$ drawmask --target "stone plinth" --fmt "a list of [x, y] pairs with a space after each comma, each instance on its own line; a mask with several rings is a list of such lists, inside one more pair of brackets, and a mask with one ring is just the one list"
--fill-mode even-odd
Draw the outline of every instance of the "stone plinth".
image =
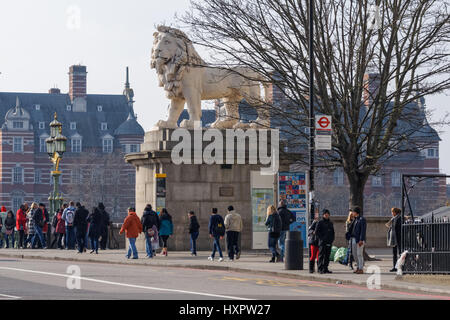
[[[166, 173], [166, 208], [173, 218], [174, 228], [174, 233], [169, 239], [169, 250], [189, 250], [190, 244], [188, 229], [188, 211], [193, 209], [200, 224], [200, 234], [197, 242], [198, 250], [209, 250], [212, 244], [208, 234], [208, 224], [212, 207], [218, 208], [219, 214], [225, 217], [228, 205], [233, 205], [236, 211], [242, 215], [244, 227], [241, 238], [242, 249], [251, 249], [252, 243], [252, 213], [250, 171], [259, 170], [263, 166], [256, 164], [237, 164], [236, 160], [232, 165], [210, 164], [185, 164], [175, 165], [171, 158], [171, 151], [177, 143], [170, 140], [173, 129], [161, 129], [147, 132], [140, 153], [129, 154], [124, 158], [136, 167], [136, 206], [137, 214], [141, 217], [146, 204], [151, 204], [154, 209], [156, 205], [156, 181], [155, 174]], [[139, 251], [145, 249], [143, 233], [137, 241]], [[258, 146], [246, 144], [246, 160], [248, 160], [248, 151]], [[274, 194], [276, 191], [276, 176], [274, 176]], [[203, 149], [212, 142], [203, 142]], [[224, 158], [227, 147], [224, 139]], [[194, 157], [194, 142], [191, 149]], [[193, 130], [189, 130], [192, 134], [194, 136]], [[226, 244], [223, 242], [223, 250]]]

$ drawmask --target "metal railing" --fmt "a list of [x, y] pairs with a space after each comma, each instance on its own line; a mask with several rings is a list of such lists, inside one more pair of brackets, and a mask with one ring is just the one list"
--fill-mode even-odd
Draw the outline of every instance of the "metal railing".
[[403, 268], [403, 273], [418, 274], [450, 274], [450, 221], [446, 218], [441, 218], [435, 219], [433, 216], [430, 220], [426, 221], [419, 219], [407, 221], [402, 225], [402, 243], [401, 252], [408, 251]]

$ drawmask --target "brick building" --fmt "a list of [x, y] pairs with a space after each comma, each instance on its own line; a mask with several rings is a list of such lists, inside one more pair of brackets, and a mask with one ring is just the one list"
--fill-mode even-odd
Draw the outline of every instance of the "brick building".
[[102, 201], [114, 220], [121, 221], [126, 214], [126, 208], [135, 202], [135, 169], [123, 161], [124, 153], [139, 152], [145, 130], [138, 124], [133, 108], [134, 93], [129, 84], [128, 70], [123, 94], [112, 95], [108, 94], [87, 94], [87, 70], [85, 66], [75, 65], [69, 69], [69, 94], [62, 94], [58, 88], [51, 88], [48, 93], [28, 93], [0, 92], [0, 118], [4, 120], [0, 132], [0, 204], [15, 211], [21, 203], [34, 201], [46, 203], [53, 184], [50, 174], [52, 166], [47, 153], [45, 141], [49, 136], [49, 126], [55, 112], [63, 126], [62, 134], [67, 137], [67, 150], [61, 162], [62, 173], [60, 182], [65, 201], [73, 200], [83, 202], [88, 208]]

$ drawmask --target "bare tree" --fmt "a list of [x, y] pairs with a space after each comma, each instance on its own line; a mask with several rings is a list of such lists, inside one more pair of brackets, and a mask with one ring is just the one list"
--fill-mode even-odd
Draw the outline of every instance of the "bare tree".
[[[425, 114], [419, 103], [423, 97], [444, 91], [450, 87], [450, 52], [449, 48], [450, 30], [449, 1], [435, 0], [316, 0], [314, 15], [314, 44], [316, 112], [333, 116], [333, 131], [332, 152], [320, 152], [318, 166], [342, 167], [349, 181], [349, 203], [363, 208], [364, 187], [370, 175], [377, 173], [384, 161], [399, 152], [412, 152], [426, 146], [429, 123], [423, 121]], [[291, 144], [303, 146], [306, 155], [308, 116], [309, 71], [308, 66], [308, 0], [205, 0], [201, 2], [191, 1], [191, 10], [179, 18], [180, 23], [189, 28], [194, 42], [213, 52], [210, 65], [230, 69], [238, 65], [248, 67], [266, 78], [282, 91], [287, 100], [286, 104], [261, 104], [260, 108], [269, 108], [273, 119], [277, 119]], [[298, 155], [298, 160], [307, 162], [304, 157]], [[368, 74], [377, 74], [373, 77], [364, 78]]]

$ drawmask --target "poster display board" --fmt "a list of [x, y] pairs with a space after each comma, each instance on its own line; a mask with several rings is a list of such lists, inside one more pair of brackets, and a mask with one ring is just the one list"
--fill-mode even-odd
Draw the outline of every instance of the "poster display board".
[[268, 249], [268, 233], [266, 225], [265, 227], [266, 214], [268, 206], [274, 205], [275, 201], [274, 196], [274, 176], [266, 175], [261, 175], [259, 171], [251, 171], [251, 192], [252, 214], [252, 249]]
[[278, 194], [279, 200], [283, 200], [286, 202], [287, 208], [295, 214], [296, 220], [290, 227], [290, 231], [300, 231], [304, 247], [307, 248], [308, 208], [308, 189], [306, 173], [302, 172], [280, 172], [278, 175]]

